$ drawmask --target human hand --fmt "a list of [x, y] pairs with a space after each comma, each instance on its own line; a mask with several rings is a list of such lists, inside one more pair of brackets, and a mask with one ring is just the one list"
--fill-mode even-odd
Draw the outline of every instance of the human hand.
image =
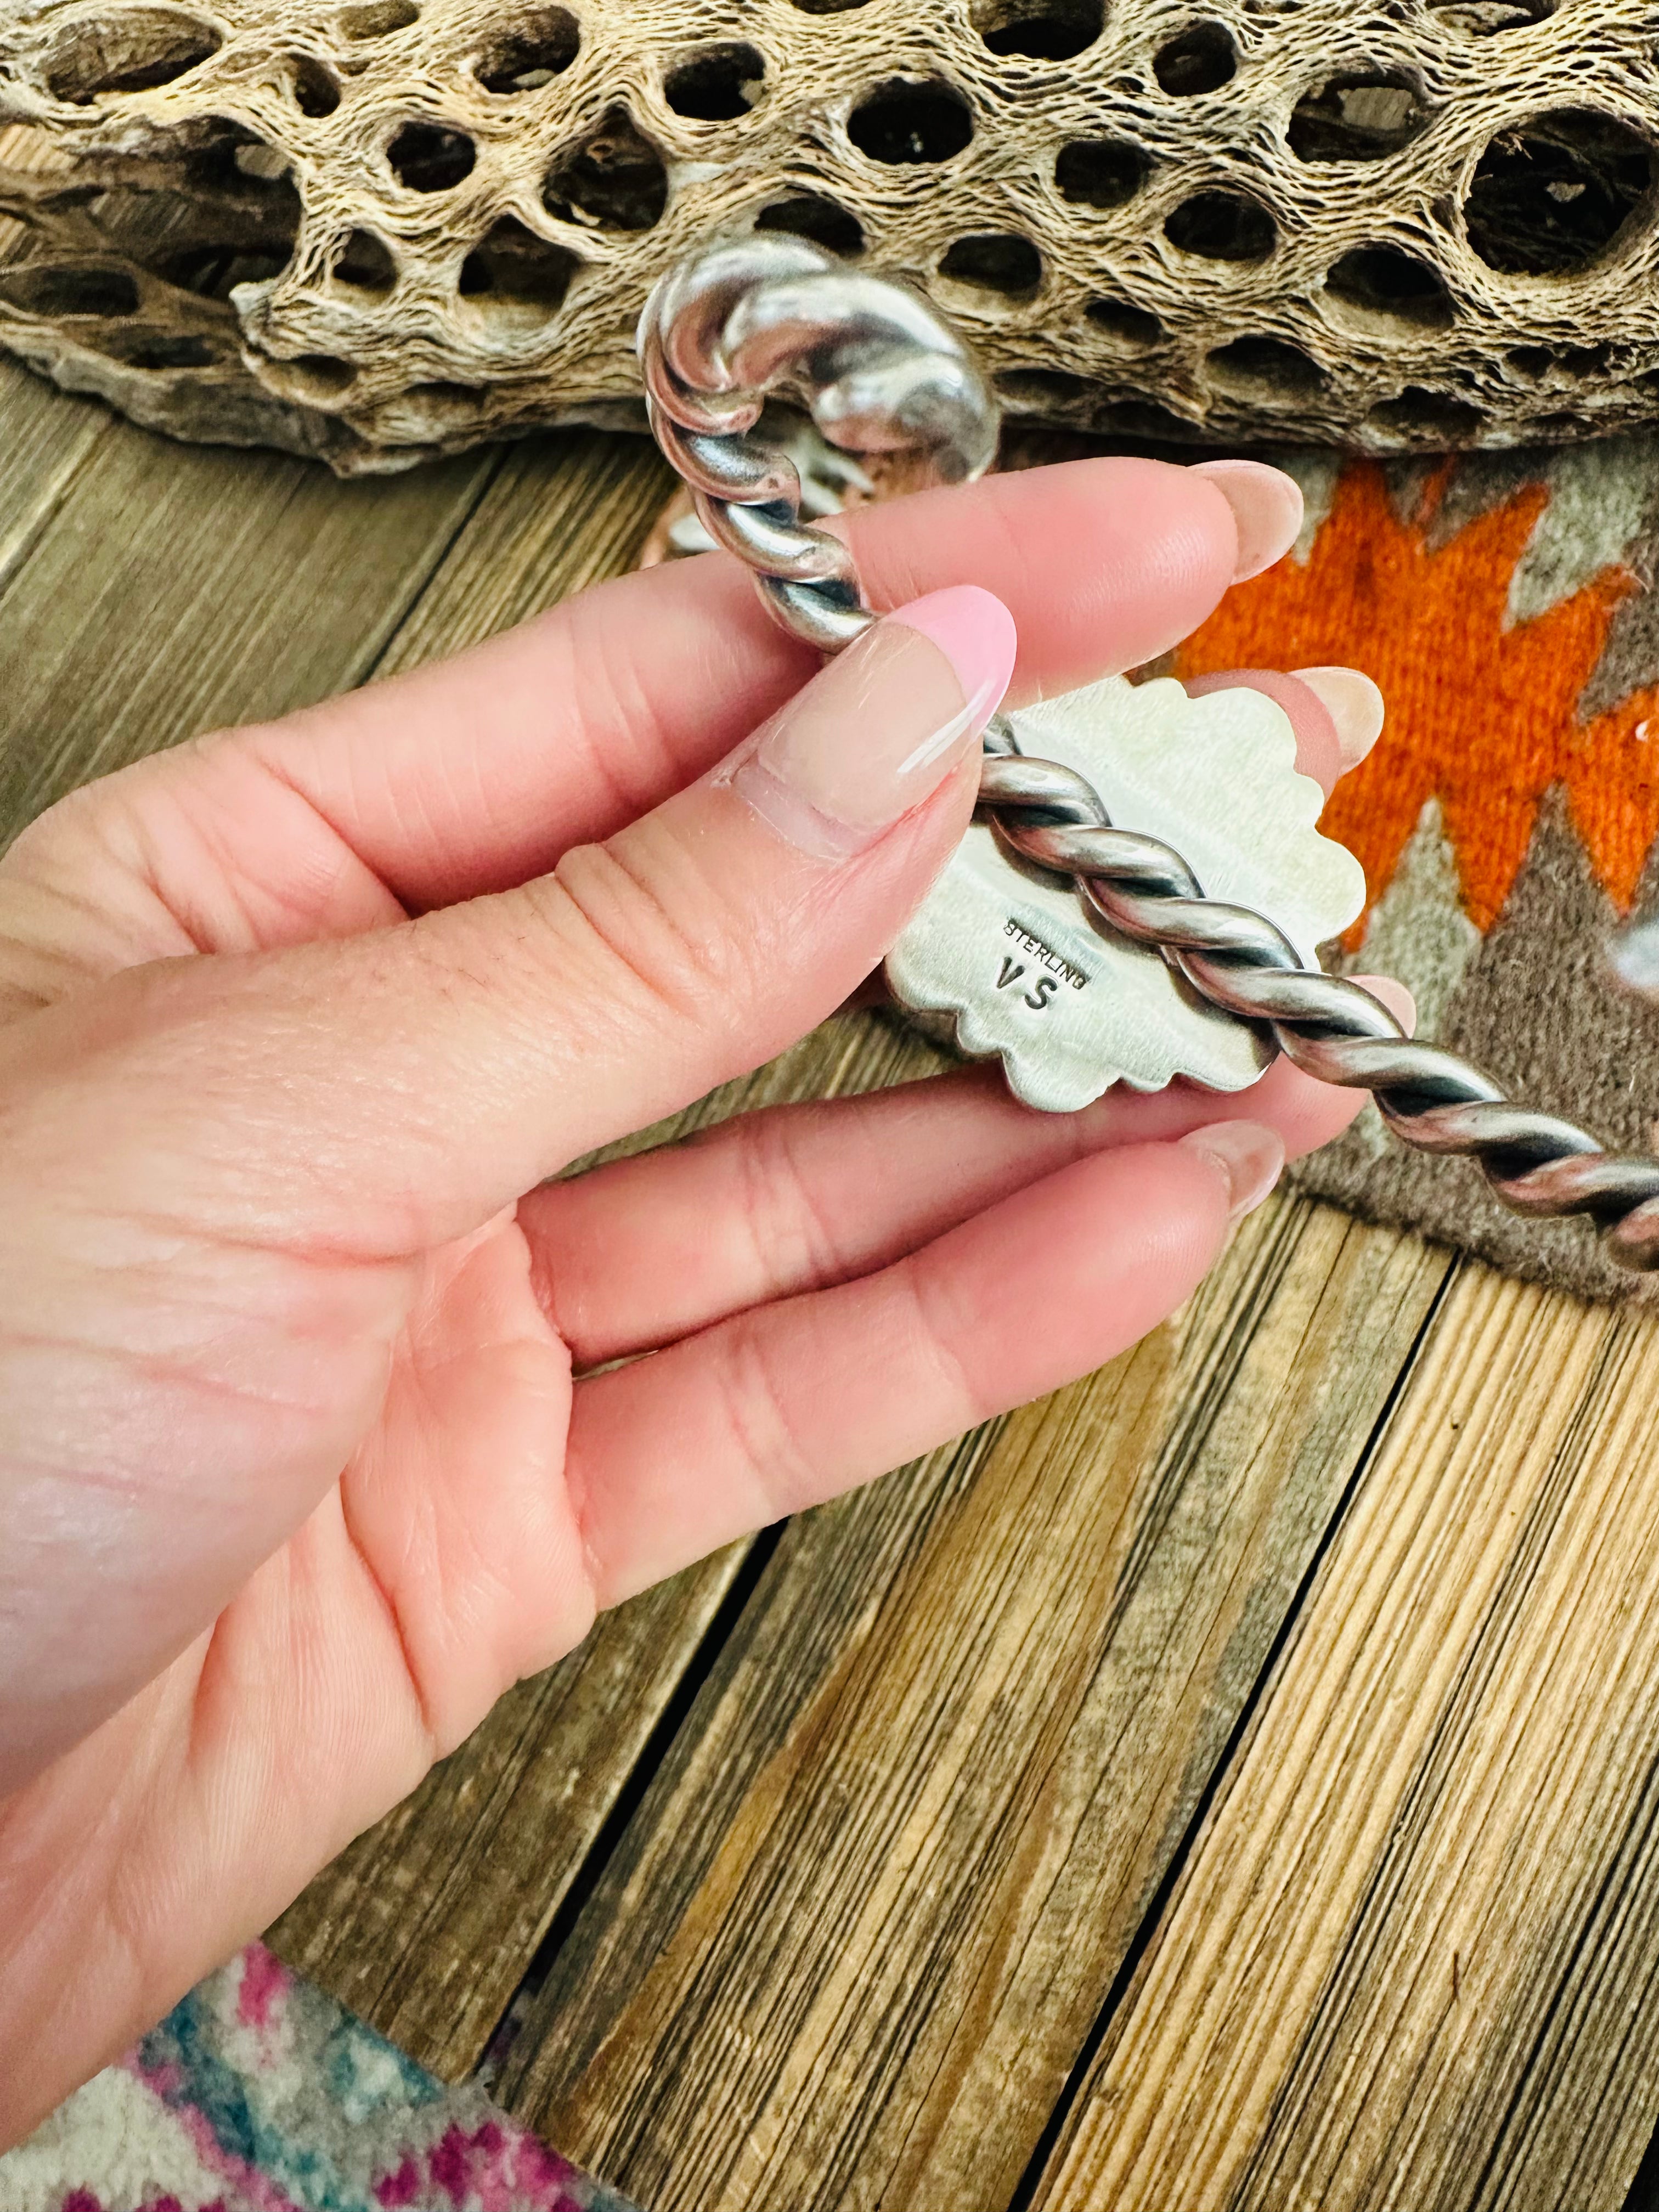
[[[770, 626], [735, 564], [714, 556], [610, 585], [441, 667], [140, 764], [52, 809], [0, 865], [0, 2143], [17, 2135], [287, 1903], [313, 1872], [471, 1730], [504, 1687], [571, 1649], [604, 1607], [744, 1532], [832, 1495], [1108, 1359], [1184, 1299], [1284, 1158], [1334, 1135], [1358, 1104], [1279, 1063], [1248, 1095], [1111, 1096], [1075, 1117], [1033, 1115], [984, 1071], [733, 1122], [694, 1144], [550, 1184], [565, 1164], [768, 1058], [835, 1008], [872, 968], [961, 833], [973, 801], [976, 727], [994, 704], [1013, 641], [994, 600], [955, 594], [885, 625], [825, 671]], [[1080, 463], [869, 510], [848, 524], [878, 605], [969, 584], [996, 592], [1019, 625], [1014, 700], [1146, 661], [1197, 625], [1233, 577], [1283, 550], [1296, 520], [1284, 478], [1127, 461]], [[1292, 714], [1307, 772], [1334, 780], [1340, 678], [1252, 676]]]

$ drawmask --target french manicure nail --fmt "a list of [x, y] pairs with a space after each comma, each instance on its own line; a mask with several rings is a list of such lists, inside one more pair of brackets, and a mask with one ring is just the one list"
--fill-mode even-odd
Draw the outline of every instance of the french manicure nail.
[[1382, 694], [1373, 680], [1358, 670], [1344, 665], [1329, 665], [1297, 669], [1291, 672], [1319, 697], [1335, 726], [1343, 769], [1352, 769], [1370, 753], [1380, 736], [1384, 724], [1385, 707]]
[[885, 617], [830, 664], [716, 774], [791, 842], [823, 859], [844, 859], [871, 842], [933, 792], [978, 738], [1007, 687], [1017, 649], [1013, 620], [1000, 599], [975, 586], [958, 586], [928, 594]]
[[1285, 1146], [1277, 1133], [1267, 1127], [1245, 1121], [1222, 1121], [1191, 1132], [1176, 1141], [1208, 1159], [1222, 1171], [1229, 1190], [1229, 1221], [1237, 1221], [1260, 1205], [1275, 1187], [1285, 1161]]
[[1614, 974], [1629, 988], [1647, 996], [1659, 996], [1659, 918], [1650, 917], [1629, 925], [1608, 941], [1607, 956]]
[[1265, 464], [1235, 458], [1194, 465], [1193, 472], [1206, 478], [1221, 492], [1233, 511], [1237, 538], [1237, 551], [1233, 581], [1243, 581], [1259, 574], [1288, 553], [1301, 531], [1304, 505], [1300, 487], [1287, 473]]

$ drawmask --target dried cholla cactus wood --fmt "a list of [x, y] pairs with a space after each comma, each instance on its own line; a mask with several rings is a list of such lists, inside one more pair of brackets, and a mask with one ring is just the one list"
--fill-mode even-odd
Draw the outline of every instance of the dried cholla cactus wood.
[[48, 372], [179, 434], [289, 443], [349, 471], [389, 466], [550, 422], [636, 419], [632, 321], [660, 268], [713, 234], [763, 224], [916, 276], [979, 345], [1012, 411], [1134, 437], [1337, 441], [1373, 450], [1545, 441], [1625, 427], [1659, 413], [1659, 24], [1639, 0], [0, 0], [0, 115], [28, 125], [56, 170], [0, 173], [0, 208], [29, 226], [25, 259], [0, 274], [0, 341]]

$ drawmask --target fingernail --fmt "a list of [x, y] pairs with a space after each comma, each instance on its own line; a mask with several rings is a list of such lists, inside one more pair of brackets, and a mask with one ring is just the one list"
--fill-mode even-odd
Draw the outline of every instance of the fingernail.
[[1304, 503], [1299, 485], [1285, 472], [1263, 463], [1232, 459], [1196, 464], [1193, 471], [1213, 483], [1232, 508], [1237, 535], [1237, 553], [1233, 581], [1242, 581], [1255, 576], [1282, 557], [1295, 544], [1302, 526]]
[[1223, 1121], [1194, 1131], [1176, 1141], [1212, 1161], [1225, 1178], [1229, 1194], [1229, 1220], [1237, 1221], [1260, 1205], [1274, 1188], [1285, 1164], [1285, 1147], [1276, 1131], [1247, 1121]]
[[1659, 995], [1659, 919], [1650, 918], [1630, 925], [1609, 941], [1607, 956], [1616, 976], [1631, 989], [1648, 996]]
[[1343, 769], [1352, 769], [1370, 753], [1380, 736], [1385, 719], [1385, 702], [1378, 686], [1360, 671], [1343, 665], [1334, 665], [1300, 668], [1291, 672], [1321, 699], [1336, 729]]
[[830, 663], [716, 774], [790, 842], [821, 858], [841, 860], [866, 846], [931, 794], [976, 742], [1006, 689], [1016, 654], [1013, 619], [1000, 600], [978, 586], [960, 586], [930, 593], [888, 616]]
[[1407, 1037], [1415, 1035], [1416, 1006], [1412, 993], [1401, 981], [1393, 977], [1357, 974], [1347, 979], [1369, 992], [1383, 1004], [1400, 1023]]

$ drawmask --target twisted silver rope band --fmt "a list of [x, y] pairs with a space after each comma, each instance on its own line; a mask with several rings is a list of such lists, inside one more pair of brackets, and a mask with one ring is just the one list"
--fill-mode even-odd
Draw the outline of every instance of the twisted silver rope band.
[[712, 537], [754, 570], [764, 601], [785, 627], [823, 653], [841, 650], [872, 621], [848, 549], [835, 536], [801, 521], [799, 476], [792, 459], [753, 432], [768, 394], [778, 392], [802, 401], [828, 441], [854, 453], [923, 450], [941, 482], [980, 476], [995, 453], [998, 405], [965, 349], [921, 298], [893, 281], [854, 272], [805, 241], [781, 234], [760, 234], [695, 255], [664, 276], [647, 300], [636, 335], [652, 428], [664, 453], [692, 489], [698, 514]]
[[[995, 447], [997, 406], [964, 349], [922, 301], [888, 280], [854, 275], [794, 239], [757, 237], [693, 257], [659, 283], [642, 316], [638, 338], [653, 428], [665, 453], [692, 489], [705, 527], [755, 571], [765, 603], [785, 628], [825, 653], [841, 651], [872, 623], [848, 550], [836, 538], [799, 520], [799, 481], [793, 465], [753, 434], [767, 392], [781, 388], [805, 402], [823, 435], [854, 452], [927, 447], [947, 481], [981, 474]], [[1270, 919], [1208, 897], [1182, 858], [1158, 840], [1115, 826], [1089, 781], [1061, 763], [1022, 756], [1009, 723], [999, 715], [987, 732], [979, 801], [1001, 841], [1024, 859], [1073, 879], [1083, 898], [1113, 931], [1167, 957], [1209, 1003], [1261, 1028], [1298, 1068], [1328, 1084], [1370, 1091], [1391, 1129], [1416, 1150], [1475, 1158], [1497, 1196], [1515, 1212], [1537, 1217], [1585, 1216], [1599, 1229], [1609, 1257], [1630, 1270], [1659, 1270], [1659, 1158], [1609, 1152], [1575, 1124], [1508, 1102], [1497, 1084], [1449, 1050], [1408, 1037], [1384, 1005], [1355, 983], [1308, 968]]]

